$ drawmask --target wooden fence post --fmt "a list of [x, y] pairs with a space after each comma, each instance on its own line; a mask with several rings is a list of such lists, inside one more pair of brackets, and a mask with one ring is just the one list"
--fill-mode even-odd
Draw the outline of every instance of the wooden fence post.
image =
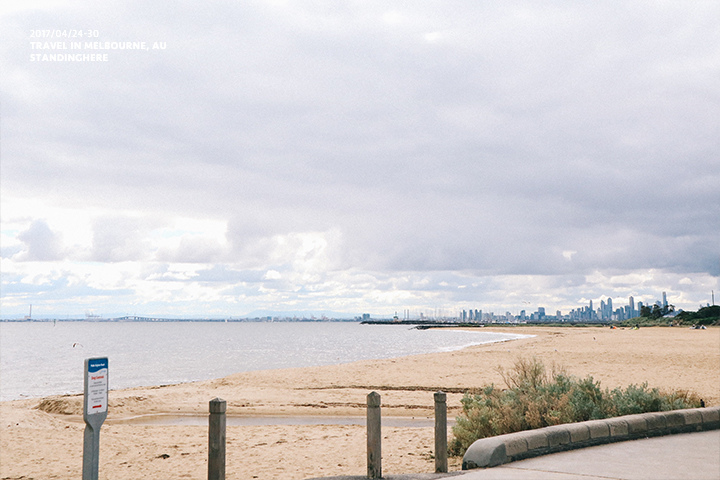
[[209, 454], [208, 461], [208, 480], [225, 480], [226, 442], [226, 401], [219, 398], [214, 398], [209, 403], [209, 439], [208, 450]]
[[372, 391], [367, 397], [367, 477], [370, 479], [378, 479], [382, 478], [381, 434], [381, 410], [380, 406], [381, 402], [379, 393]]
[[448, 473], [448, 456], [447, 433], [447, 412], [446, 393], [439, 391], [434, 394], [435, 406], [435, 473]]

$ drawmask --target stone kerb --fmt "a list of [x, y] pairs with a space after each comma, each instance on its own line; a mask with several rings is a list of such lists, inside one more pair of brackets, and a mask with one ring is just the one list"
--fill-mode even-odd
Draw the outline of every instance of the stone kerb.
[[702, 408], [638, 414], [584, 422], [559, 425], [480, 439], [473, 443], [464, 454], [462, 466], [463, 470], [492, 467], [518, 460], [568, 450], [603, 444], [654, 436], [720, 429], [720, 406]]
[[714, 425], [713, 429], [720, 429], [720, 408], [705, 408], [703, 409], [699, 409], [700, 411], [703, 427]]

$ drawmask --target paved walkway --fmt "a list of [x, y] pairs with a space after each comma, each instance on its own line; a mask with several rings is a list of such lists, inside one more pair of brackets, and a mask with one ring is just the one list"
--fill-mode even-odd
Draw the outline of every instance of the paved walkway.
[[[720, 480], [720, 430], [672, 435], [608, 444], [547, 455], [510, 463], [492, 468], [449, 473], [444, 475], [432, 474], [386, 475], [384, 480], [430, 480], [448, 478], [455, 480], [683, 480]], [[327, 478], [323, 480], [365, 480], [364, 476], [341, 476]]]

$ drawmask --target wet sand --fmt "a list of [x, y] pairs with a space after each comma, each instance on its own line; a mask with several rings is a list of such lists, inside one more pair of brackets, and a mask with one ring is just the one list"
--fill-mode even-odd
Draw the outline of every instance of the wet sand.
[[[510, 367], [518, 357], [537, 357], [550, 367], [554, 362], [576, 376], [591, 376], [609, 388], [645, 383], [663, 390], [687, 389], [696, 393], [709, 405], [720, 405], [720, 328], [693, 330], [686, 328], [643, 328], [639, 330], [580, 327], [552, 328], [525, 327], [512, 329], [487, 329], [535, 335], [535, 337], [467, 348], [461, 351], [358, 362], [332, 366], [240, 373], [220, 379], [185, 384], [110, 391], [109, 417], [101, 432], [100, 479], [204, 479], [207, 474], [207, 427], [203, 425], [184, 425], [121, 423], [122, 419], [146, 414], [207, 415], [209, 399], [220, 397], [227, 401], [229, 416], [364, 417], [367, 393], [376, 389], [382, 396], [383, 416], [432, 418], [433, 391], [446, 390], [451, 419], [460, 411], [461, 392], [492, 383], [503, 385], [498, 366]], [[360, 424], [320, 424], [289, 420], [271, 425], [229, 425], [227, 432], [227, 478], [293, 479], [344, 474], [365, 475], [365, 427]], [[0, 403], [0, 479], [69, 479], [81, 476], [82, 444], [81, 396], [63, 396]], [[383, 430], [383, 473], [433, 472], [433, 427], [386, 426]], [[460, 468], [460, 459], [451, 459], [451, 470]]]

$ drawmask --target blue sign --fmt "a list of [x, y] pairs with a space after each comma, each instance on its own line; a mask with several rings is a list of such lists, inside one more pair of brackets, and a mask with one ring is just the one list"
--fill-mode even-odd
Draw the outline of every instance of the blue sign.
[[83, 418], [86, 424], [83, 445], [83, 463], [82, 480], [98, 480], [99, 462], [99, 435], [101, 426], [107, 416], [108, 406], [108, 357], [85, 359], [85, 376], [84, 407]]
[[86, 408], [85, 415], [90, 415], [106, 413], [108, 404], [108, 357], [103, 358], [98, 358], [88, 359], [87, 363], [85, 399], [85, 404]]
[[89, 359], [88, 364], [88, 373], [96, 373], [103, 369], [108, 369], [108, 358], [97, 358], [95, 359]]

